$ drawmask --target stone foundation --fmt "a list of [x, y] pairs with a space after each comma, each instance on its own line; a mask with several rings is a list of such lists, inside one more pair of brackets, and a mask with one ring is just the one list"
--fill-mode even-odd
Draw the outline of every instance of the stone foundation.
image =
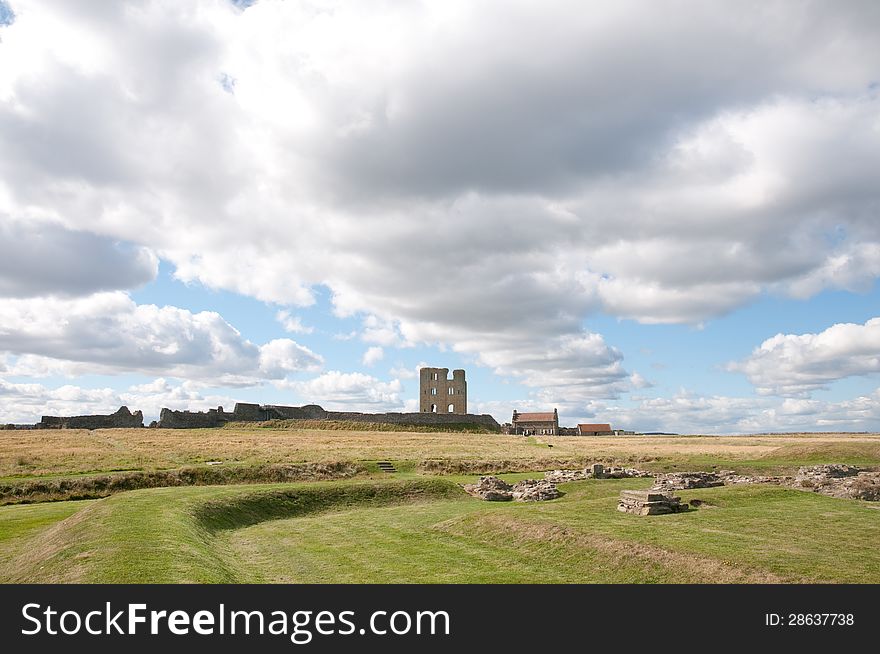
[[592, 464], [590, 467], [579, 470], [554, 470], [545, 472], [545, 479], [555, 483], [559, 483], [577, 481], [588, 479], [611, 479], [651, 477], [655, 475], [651, 472], [630, 468], [614, 467], [606, 468], [601, 464]]
[[668, 514], [686, 511], [688, 510], [687, 504], [682, 504], [680, 498], [656, 491], [630, 490], [623, 490], [620, 495], [618, 506], [619, 511], [643, 516]]
[[555, 484], [546, 480], [526, 479], [511, 485], [495, 476], [481, 476], [476, 483], [463, 486], [466, 492], [477, 498], [488, 501], [544, 501], [558, 498], [562, 495], [558, 490]]
[[715, 473], [707, 472], [677, 472], [657, 475], [652, 490], [666, 492], [666, 491], [716, 487], [724, 485], [724, 481], [718, 477]]

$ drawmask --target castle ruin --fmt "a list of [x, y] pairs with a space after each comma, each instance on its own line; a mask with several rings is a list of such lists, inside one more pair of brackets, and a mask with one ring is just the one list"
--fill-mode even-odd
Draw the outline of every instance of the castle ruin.
[[127, 406], [123, 406], [114, 413], [105, 415], [60, 416], [42, 416], [41, 421], [34, 426], [39, 429], [89, 429], [112, 428], [138, 428], [143, 427], [143, 413], [139, 410], [132, 413]]
[[465, 371], [461, 369], [454, 370], [452, 380], [448, 379], [449, 368], [427, 368], [420, 368], [420, 389], [419, 400], [421, 413], [454, 414], [467, 414], [467, 383], [465, 379]]
[[[420, 411], [416, 413], [368, 413], [324, 410], [320, 405], [291, 406], [236, 403], [233, 411], [227, 411], [221, 406], [203, 411], [176, 410], [162, 408], [159, 420], [151, 423], [150, 427], [174, 429], [215, 428], [231, 423], [262, 422], [276, 420], [302, 420], [339, 421], [416, 426], [448, 426], [455, 428], [472, 425], [498, 434], [502, 428], [490, 414], [476, 415], [467, 413], [467, 386], [464, 369], [453, 370], [452, 379], [448, 377], [449, 368], [421, 368], [420, 373]], [[121, 407], [116, 413], [108, 415], [76, 416], [64, 417], [43, 416], [41, 422], [34, 425], [12, 425], [11, 428], [61, 429], [94, 429], [120, 427], [144, 427], [142, 411], [130, 412], [127, 407]]]

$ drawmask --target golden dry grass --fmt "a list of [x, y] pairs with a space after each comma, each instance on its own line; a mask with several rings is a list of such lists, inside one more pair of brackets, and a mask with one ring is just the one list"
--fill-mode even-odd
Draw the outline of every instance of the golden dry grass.
[[325, 431], [313, 429], [272, 430], [243, 428], [184, 430], [143, 429], [0, 431], [0, 477], [21, 477], [129, 470], [167, 469], [213, 461], [244, 464], [389, 460], [422, 462], [427, 460], [532, 462], [536, 465], [564, 460], [602, 460], [628, 464], [650, 463], [666, 460], [687, 463], [746, 461], [782, 459], [809, 461], [815, 453], [825, 460], [880, 461], [880, 434], [806, 434], [723, 437], [696, 436], [606, 437], [557, 437], [527, 438], [488, 434], [351, 431]]

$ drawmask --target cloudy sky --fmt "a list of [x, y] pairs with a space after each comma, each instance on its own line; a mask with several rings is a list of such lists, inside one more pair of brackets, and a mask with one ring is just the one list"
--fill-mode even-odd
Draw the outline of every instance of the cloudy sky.
[[0, 422], [33, 422], [40, 416], [112, 411], [124, 403], [155, 419], [161, 407], [202, 409], [239, 400], [377, 411], [417, 409], [417, 367], [424, 364], [468, 370], [470, 410], [508, 421], [512, 410], [559, 408], [563, 424], [596, 420], [636, 430], [708, 433], [799, 430], [880, 430], [880, 2], [538, 1], [494, 0], [381, 1], [233, 0], [0, 0]]

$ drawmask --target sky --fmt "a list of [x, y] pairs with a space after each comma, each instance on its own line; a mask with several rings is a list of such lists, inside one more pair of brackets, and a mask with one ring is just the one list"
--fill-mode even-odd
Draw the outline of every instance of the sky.
[[561, 425], [609, 421], [615, 428], [682, 433], [751, 433], [765, 431], [880, 431], [880, 3], [875, 2], [451, 0], [417, 2], [302, 0], [119, 0], [0, 0], [0, 423], [35, 423], [41, 416], [111, 412], [124, 404], [155, 420], [162, 407], [197, 410], [243, 401], [377, 412], [418, 410], [418, 367], [426, 365], [467, 370], [469, 410], [509, 422], [512, 411], [559, 410]]

